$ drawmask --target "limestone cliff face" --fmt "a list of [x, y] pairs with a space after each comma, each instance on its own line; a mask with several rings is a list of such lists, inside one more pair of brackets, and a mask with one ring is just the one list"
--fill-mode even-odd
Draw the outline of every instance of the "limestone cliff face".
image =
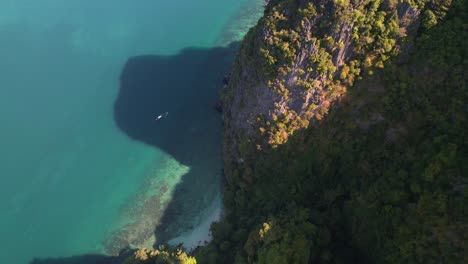
[[406, 47], [410, 46], [412, 37], [419, 26], [419, 8], [408, 1], [342, 0], [298, 0], [294, 1], [269, 1], [264, 16], [254, 28], [248, 33], [241, 46], [231, 74], [230, 82], [225, 91], [225, 133], [224, 150], [227, 174], [231, 171], [232, 167], [248, 158], [245, 148], [269, 148], [284, 144], [295, 131], [308, 127], [324, 117], [335, 102], [344, 96], [356, 80], [363, 74], [372, 74], [375, 69], [383, 67], [383, 62], [405, 52]]
[[212, 249], [217, 251], [224, 263], [387, 263], [429, 261], [456, 263], [466, 258], [467, 223], [466, 206], [467, 145], [466, 138], [467, 124], [466, 59], [466, 1], [438, 0], [272, 0], [266, 8], [264, 17], [247, 35], [242, 43], [227, 86], [223, 91], [225, 128], [224, 143], [225, 174], [228, 182], [224, 194], [225, 216], [221, 223], [214, 224]]

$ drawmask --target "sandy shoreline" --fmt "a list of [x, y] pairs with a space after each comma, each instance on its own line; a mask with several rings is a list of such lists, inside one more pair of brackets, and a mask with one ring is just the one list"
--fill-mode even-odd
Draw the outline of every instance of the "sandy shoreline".
[[201, 222], [197, 223], [196, 227], [187, 231], [179, 236], [168, 241], [168, 245], [176, 246], [182, 244], [182, 247], [187, 250], [190, 251], [194, 250], [196, 247], [205, 245], [206, 243], [211, 241], [212, 237], [210, 229], [212, 223], [220, 220], [222, 213], [222, 203], [221, 198], [218, 194], [211, 204], [207, 209]]

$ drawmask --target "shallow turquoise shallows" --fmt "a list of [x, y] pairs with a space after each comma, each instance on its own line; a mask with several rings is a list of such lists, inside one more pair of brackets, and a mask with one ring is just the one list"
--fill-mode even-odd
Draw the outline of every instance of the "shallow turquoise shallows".
[[259, 16], [264, 0], [182, 0], [178, 1], [146, 0], [89, 1], [85, 0], [0, 0], [0, 263], [21, 264], [32, 263], [34, 259], [54, 258], [95, 254], [115, 255], [125, 247], [149, 247], [161, 242], [173, 244], [183, 243], [186, 248], [192, 248], [209, 240], [209, 224], [220, 217], [222, 172], [221, 149], [221, 120], [214, 108], [218, 92], [235, 53], [235, 44]]

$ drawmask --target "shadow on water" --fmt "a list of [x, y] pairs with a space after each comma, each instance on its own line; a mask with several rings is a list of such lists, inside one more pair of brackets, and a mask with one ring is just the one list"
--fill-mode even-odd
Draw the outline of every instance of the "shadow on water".
[[[175, 56], [137, 56], [128, 60], [121, 74], [121, 85], [120, 92], [114, 106], [114, 116], [117, 126], [131, 138], [156, 147], [170, 154], [180, 162], [189, 165], [193, 162], [193, 150], [198, 150], [209, 141], [213, 140], [212, 136], [220, 136], [209, 130], [215, 129], [218, 133], [221, 127], [212, 125], [216, 123], [220, 124], [219, 117], [213, 110], [221, 84], [222, 77], [229, 70], [230, 60], [234, 51], [234, 44], [228, 48], [200, 49], [188, 49]], [[154, 120], [157, 116], [167, 112], [169, 116], [158, 121]]]
[[[187, 212], [195, 212], [210, 204], [206, 199], [205, 189], [215, 189], [219, 186], [221, 174], [221, 121], [219, 113], [213, 108], [218, 98], [218, 93], [222, 85], [223, 76], [228, 72], [238, 44], [234, 43], [225, 48], [200, 49], [196, 48], [185, 49], [178, 54], [171, 56], [146, 55], [129, 58], [122, 70], [120, 78], [120, 89], [114, 105], [114, 120], [119, 129], [130, 138], [156, 148], [170, 155], [176, 160], [190, 169], [176, 186], [171, 200], [164, 211], [159, 213], [160, 220], [157, 226], [151, 228], [158, 239], [157, 243], [164, 243], [184, 230], [179, 230], [180, 226], [186, 226], [193, 219], [187, 219]], [[33, 259], [30, 264], [61, 264], [88, 263], [93, 264], [118, 263], [122, 261], [122, 257], [115, 257], [99, 255], [86, 255], [73, 257], [50, 259]], [[118, 237], [110, 246], [115, 252], [128, 246], [128, 241]], [[168, 112], [167, 117], [155, 121], [156, 116]], [[213, 168], [214, 160], [219, 165], [219, 170]], [[205, 186], [208, 184], [217, 184], [215, 188]], [[206, 175], [207, 171], [213, 175]]]
[[[223, 76], [228, 72], [238, 44], [233, 43], [226, 48], [200, 49], [187, 49], [174, 56], [139, 56], [131, 58], [127, 61], [120, 78], [121, 85], [119, 94], [114, 106], [114, 116], [116, 124], [128, 137], [155, 147], [170, 155], [176, 160], [190, 169], [176, 186], [171, 201], [165, 210], [161, 210], [160, 215], [156, 212], [152, 217], [161, 217], [155, 232], [158, 243], [163, 243], [179, 234], [181, 226], [189, 227], [193, 219], [189, 219], [211, 203], [206, 199], [214, 199], [214, 192], [208, 194], [208, 190], [218, 190], [221, 176], [221, 122], [219, 114], [215, 111], [214, 106], [218, 98], [218, 92], [222, 85]], [[115, 248], [120, 249], [126, 245], [117, 240]], [[155, 119], [160, 115], [164, 116], [159, 120]]]

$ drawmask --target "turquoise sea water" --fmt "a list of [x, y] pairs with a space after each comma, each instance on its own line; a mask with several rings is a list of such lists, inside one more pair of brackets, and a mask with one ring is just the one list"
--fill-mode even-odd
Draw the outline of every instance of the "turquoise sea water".
[[[227, 72], [235, 49], [228, 43], [239, 39], [258, 16], [262, 0], [187, 0], [173, 1], [151, 0], [132, 1], [42, 0], [1, 0], [0, 8], [0, 263], [28, 264], [35, 258], [57, 257], [96, 253], [115, 254], [125, 246], [150, 246], [157, 242], [172, 240], [181, 242], [220, 207], [221, 161], [221, 120], [213, 108], [223, 75]], [[155, 117], [166, 112], [168, 116], [156, 122]]]

